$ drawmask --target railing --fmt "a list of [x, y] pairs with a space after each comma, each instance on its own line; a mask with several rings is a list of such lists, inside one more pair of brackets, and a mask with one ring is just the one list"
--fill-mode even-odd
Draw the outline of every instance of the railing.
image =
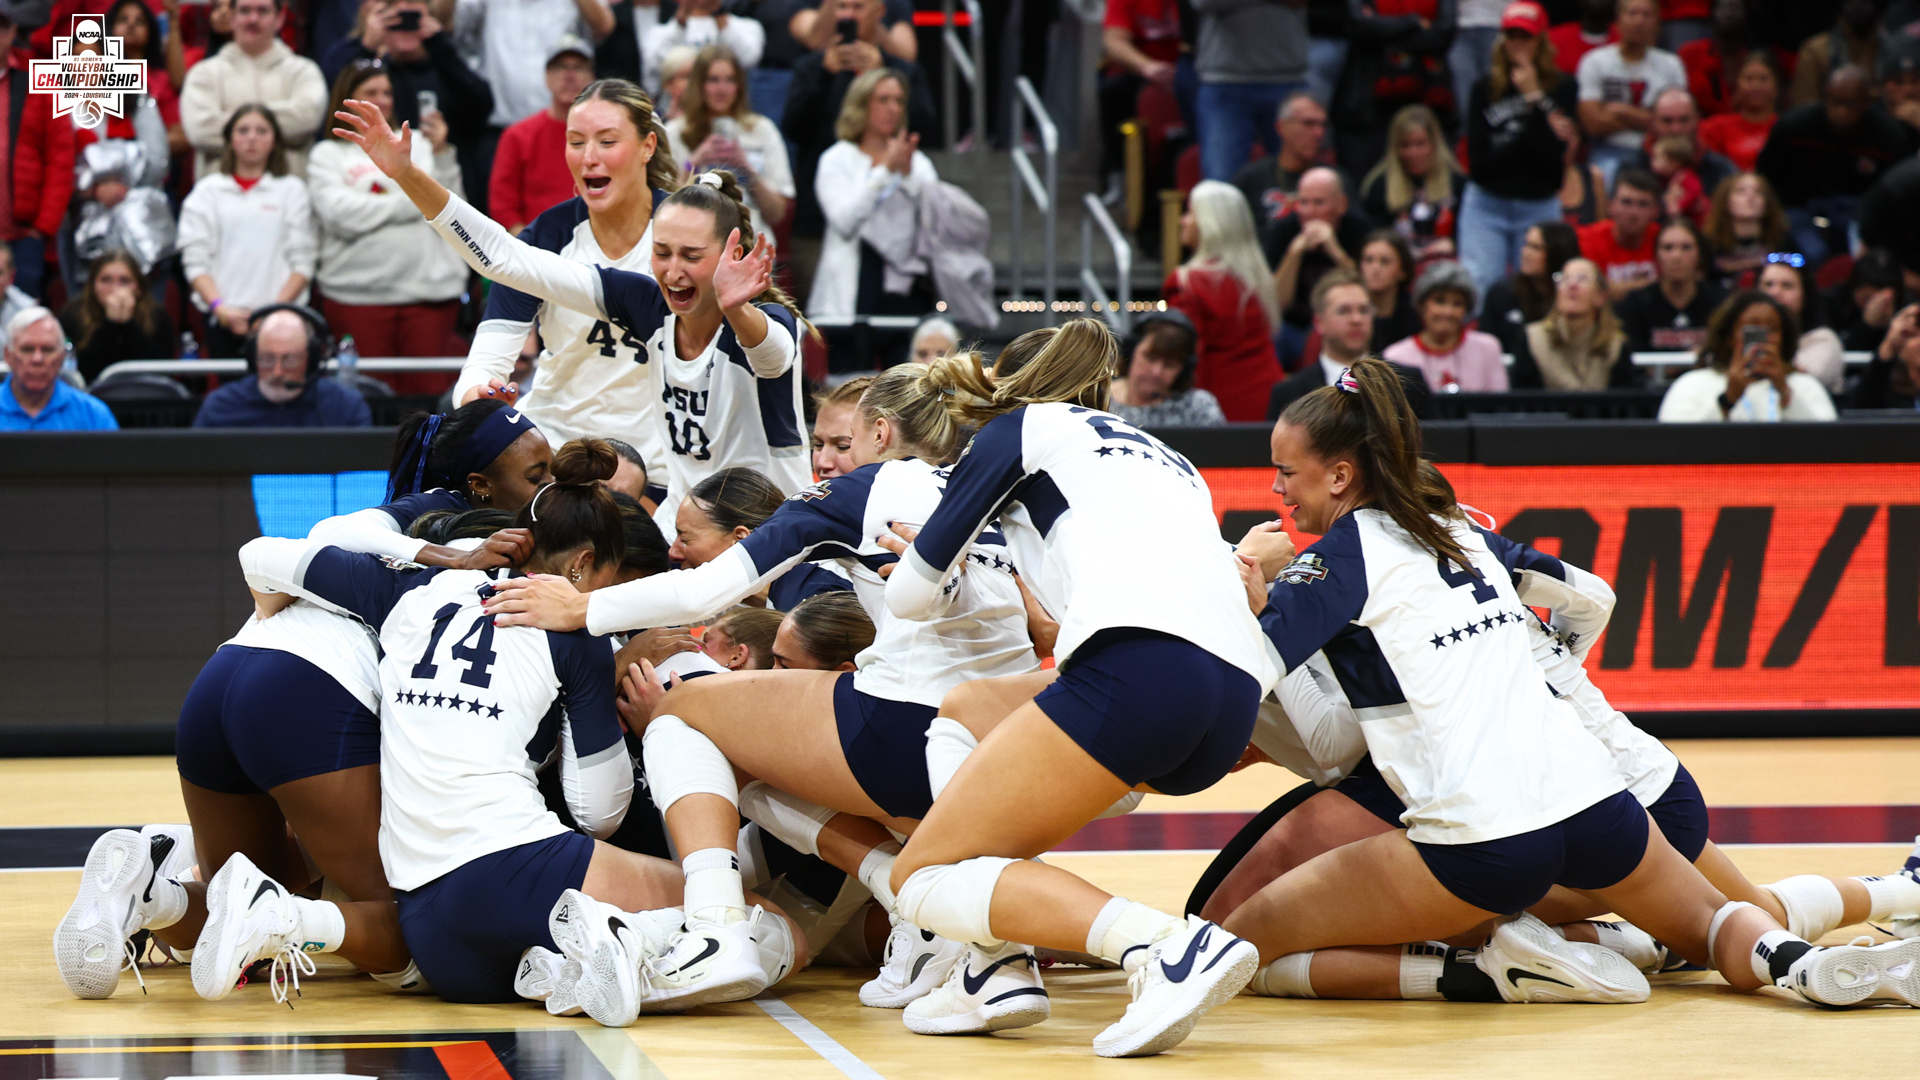
[[[1017, 79], [1011, 125], [1012, 195], [1010, 250], [1010, 298], [1020, 300], [1023, 294], [1022, 272], [1023, 220], [1024, 203], [1030, 196], [1044, 216], [1044, 265], [1045, 279], [1042, 291], [1047, 325], [1057, 322], [1056, 252], [1059, 136], [1057, 128], [1029, 79], [1022, 76]], [[1024, 147], [1025, 121], [1029, 112], [1039, 132], [1044, 162], [1044, 181], [1036, 172]]]
[[[116, 362], [102, 371], [95, 384], [119, 375], [154, 374], [169, 376], [216, 375], [244, 375], [247, 369], [246, 361], [238, 359], [197, 359], [193, 360], [136, 360]], [[356, 369], [361, 373], [374, 374], [388, 372], [459, 372], [467, 361], [464, 357], [361, 358]], [[330, 359], [323, 364], [323, 372], [337, 371], [337, 362]]]
[[978, 154], [988, 148], [984, 78], [984, 20], [977, 0], [963, 0], [969, 23], [969, 45], [962, 45], [954, 24], [954, 0], [943, 0], [942, 44], [947, 56], [943, 66], [942, 87], [946, 150], [957, 150], [959, 137], [958, 130], [957, 76], [964, 77], [970, 93], [971, 149]]
[[[1132, 248], [1114, 222], [1098, 196], [1089, 192], [1082, 197], [1086, 212], [1081, 223], [1081, 265], [1079, 278], [1083, 294], [1096, 312], [1103, 316], [1117, 335], [1125, 335], [1131, 326], [1131, 295]], [[1117, 276], [1117, 301], [1106, 292], [1093, 268], [1093, 231], [1096, 223], [1112, 249]]]
[[[1688, 351], [1666, 351], [1662, 352], [1635, 352], [1632, 358], [1635, 366], [1645, 368], [1692, 368], [1698, 359], [1695, 353]], [[1842, 353], [1843, 360], [1847, 366], [1858, 366], [1868, 364], [1873, 358], [1873, 352], [1849, 350]]]

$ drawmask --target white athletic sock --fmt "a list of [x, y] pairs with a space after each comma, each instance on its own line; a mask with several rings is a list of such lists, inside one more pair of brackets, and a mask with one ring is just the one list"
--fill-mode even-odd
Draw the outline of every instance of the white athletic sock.
[[965, 726], [949, 718], [937, 717], [931, 721], [926, 733], [927, 744], [925, 753], [928, 765], [930, 790], [934, 799], [938, 798], [966, 758], [978, 745], [977, 740]]
[[736, 852], [728, 848], [707, 848], [690, 853], [683, 858], [682, 865], [685, 875], [684, 906], [689, 919], [725, 924], [744, 920], [747, 916], [743, 885]]
[[1920, 913], [1920, 884], [1904, 874], [1887, 876], [1861, 877], [1854, 879], [1861, 882], [1868, 892], [1870, 909], [1867, 918], [1871, 921], [1882, 921], [1898, 916], [1910, 917]]
[[153, 888], [155, 893], [152, 910], [144, 925], [144, 929], [155, 930], [173, 926], [183, 918], [189, 905], [188, 893], [183, 885], [172, 879], [156, 878]]
[[1260, 996], [1302, 998], [1317, 998], [1310, 984], [1310, 970], [1313, 950], [1284, 955], [1257, 970], [1247, 989]]
[[1184, 920], [1120, 897], [1114, 897], [1103, 907], [1090, 928], [1087, 943], [1088, 952], [1120, 965], [1130, 973], [1147, 960], [1147, 946], [1182, 929], [1186, 924]]
[[344, 914], [338, 905], [328, 901], [312, 900], [292, 895], [290, 899], [299, 918], [303, 953], [333, 953], [341, 947], [345, 934]]
[[901, 850], [900, 846], [889, 841], [875, 847], [863, 858], [857, 877], [864, 884], [875, 899], [892, 917], [896, 914], [897, 902], [890, 883], [896, 857]]
[[1759, 886], [1779, 899], [1788, 917], [1786, 928], [1796, 936], [1812, 942], [1839, 927], [1843, 918], [1844, 903], [1838, 887], [1831, 879], [1815, 875], [1797, 875], [1769, 885]]
[[398, 972], [386, 973], [370, 973], [374, 980], [397, 992], [421, 994], [432, 992], [432, 988], [411, 959], [406, 968]]
[[1787, 976], [1794, 963], [1815, 947], [1790, 932], [1779, 930], [1771, 930], [1762, 934], [1755, 944], [1749, 956], [1752, 972], [1764, 985], [1771, 986]]
[[1439, 983], [1445, 971], [1445, 963], [1448, 947], [1438, 941], [1403, 944], [1399, 968], [1399, 983], [1402, 1000], [1440, 1000], [1444, 997], [1439, 988]]

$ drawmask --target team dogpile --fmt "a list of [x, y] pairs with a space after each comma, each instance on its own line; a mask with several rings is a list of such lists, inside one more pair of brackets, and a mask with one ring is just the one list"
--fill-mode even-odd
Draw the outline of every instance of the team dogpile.
[[[1920, 854], [1884, 876], [1749, 883], [1708, 838], [1706, 806], [1681, 761], [1612, 708], [1582, 666], [1614, 603], [1604, 580], [1503, 537], [1420, 458], [1420, 429], [1391, 367], [1370, 359], [1288, 407], [1272, 434], [1275, 491], [1311, 547], [1299, 552], [1276, 521], [1224, 544], [1204, 479], [1177, 451], [1105, 410], [1119, 352], [1105, 325], [1086, 319], [1019, 338], [990, 365], [971, 352], [895, 367], [821, 400], [811, 485], [797, 428], [797, 319], [770, 284], [766, 241], [743, 243], [731, 178], [704, 178], [655, 207], [653, 276], [587, 264], [514, 238], [410, 165], [404, 138], [350, 103], [342, 124], [479, 273], [647, 342], [661, 429], [645, 451], [589, 435], [551, 448], [538, 413], [492, 391], [401, 428], [387, 505], [323, 522], [305, 539], [257, 538], [238, 553], [257, 613], [208, 661], [183, 706], [176, 745], [190, 824], [108, 832], [92, 848], [75, 902], [54, 932], [55, 962], [76, 996], [103, 999], [153, 951], [191, 965], [195, 992], [215, 1000], [263, 973], [280, 1001], [332, 951], [394, 989], [462, 1002], [531, 1002], [610, 1025], [756, 995], [813, 963], [878, 967], [859, 997], [923, 1036], [995, 1032], [1045, 1022], [1049, 963], [1125, 969], [1132, 1000], [1093, 1044], [1100, 1056], [1148, 1056], [1178, 1045], [1207, 1011], [1239, 995], [1620, 1004], [1647, 1000], [1650, 974], [1710, 967], [1735, 988], [1825, 1007], [1920, 1005]], [[1094, 818], [1128, 812], [1145, 792], [1192, 794], [1239, 768], [1279, 766], [1305, 779], [1227, 845], [1180, 914], [1112, 896], [1040, 857]], [[1891, 931], [1883, 944], [1813, 945], [1836, 927], [1870, 921]]]

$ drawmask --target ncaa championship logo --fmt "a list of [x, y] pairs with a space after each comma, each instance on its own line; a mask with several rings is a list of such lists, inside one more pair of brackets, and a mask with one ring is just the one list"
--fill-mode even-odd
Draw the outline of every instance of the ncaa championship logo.
[[98, 127], [107, 116], [124, 117], [123, 95], [144, 95], [147, 90], [147, 61], [123, 58], [124, 40], [102, 34], [103, 15], [85, 14], [72, 16], [72, 34], [53, 39], [53, 59], [30, 61], [30, 92], [54, 95], [53, 116], [71, 115], [73, 123], [84, 128]]

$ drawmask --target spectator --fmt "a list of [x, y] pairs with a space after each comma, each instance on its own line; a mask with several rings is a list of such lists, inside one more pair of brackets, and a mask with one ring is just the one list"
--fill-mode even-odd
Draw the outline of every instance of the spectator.
[[1769, 254], [1780, 250], [1789, 241], [1789, 227], [1785, 212], [1765, 177], [1750, 171], [1725, 179], [1714, 191], [1704, 235], [1714, 256], [1716, 271], [1742, 288], [1751, 287], [1753, 274], [1764, 265]]
[[1902, 302], [1906, 274], [1885, 247], [1872, 247], [1864, 251], [1855, 261], [1847, 280], [1824, 294], [1822, 308], [1829, 324], [1839, 335], [1847, 350], [1873, 351], [1880, 346]]
[[306, 152], [319, 130], [327, 102], [327, 87], [316, 62], [293, 53], [278, 37], [286, 19], [285, 0], [234, 0], [232, 41], [191, 69], [180, 94], [181, 119], [187, 138], [197, 152], [195, 176], [203, 178], [215, 173], [227, 149], [228, 123], [238, 108], [256, 102], [271, 112], [288, 173], [298, 178], [305, 176]]
[[[1312, 294], [1316, 330], [1322, 343], [1318, 362], [1308, 364], [1272, 388], [1266, 419], [1272, 422], [1294, 401], [1315, 389], [1334, 384], [1343, 370], [1368, 354], [1375, 313], [1359, 275], [1351, 271], [1335, 269], [1323, 277]], [[1404, 389], [1416, 415], [1424, 419], [1432, 416], [1432, 401], [1422, 372], [1395, 364]]]
[[498, 132], [549, 107], [552, 95], [545, 70], [566, 39], [574, 39], [591, 54], [591, 44], [605, 40], [614, 28], [614, 17], [606, 0], [433, 0], [433, 13], [440, 22], [450, 24], [464, 49], [483, 58], [479, 68], [491, 87], [493, 100], [491, 127]]
[[5, 324], [7, 377], [0, 381], [0, 431], [118, 430], [118, 423], [105, 403], [65, 382], [59, 375], [66, 357], [65, 332], [52, 312], [35, 304], [17, 313]]
[[108, 9], [105, 19], [106, 34], [122, 38], [124, 56], [129, 59], [144, 59], [147, 64], [147, 92], [144, 96], [122, 95], [122, 117], [109, 117], [97, 131], [109, 138], [136, 139], [135, 129], [141, 117], [162, 131], [165, 150], [158, 173], [161, 181], [165, 176], [165, 156], [186, 152], [188, 144], [181, 122], [177, 84], [171, 78], [166, 56], [166, 46], [154, 13], [143, 0], [116, 0]]
[[360, 392], [347, 382], [321, 375], [329, 341], [325, 322], [305, 307], [278, 305], [253, 317], [243, 351], [248, 360], [249, 376], [209, 393], [195, 419], [194, 427], [370, 427], [371, 412]]
[[[1856, 408], [1920, 410], [1920, 305], [1909, 305], [1894, 317], [1886, 335], [1864, 373], [1851, 402]], [[0, 408], [5, 405], [4, 398], [0, 398]]]
[[1685, 45], [1711, 37], [1715, 31], [1715, 24], [1710, 18], [1712, 11], [1709, 0], [1660, 0], [1661, 31], [1659, 41], [1662, 48], [1676, 53]]
[[1579, 117], [1589, 139], [1589, 157], [1610, 181], [1623, 160], [1641, 151], [1645, 133], [1652, 125], [1651, 105], [1668, 88], [1686, 89], [1687, 75], [1676, 55], [1654, 46], [1659, 34], [1660, 15], [1657, 0], [1620, 0], [1617, 12], [1618, 43], [1594, 48], [1581, 59], [1578, 70]]
[[0, 161], [0, 172], [11, 193], [11, 213], [0, 217], [0, 237], [11, 247], [19, 289], [37, 300], [41, 294], [48, 253], [47, 240], [58, 232], [68, 208], [73, 188], [75, 142], [69, 118], [52, 116], [53, 95], [31, 93], [26, 56], [14, 50], [17, 32], [13, 6], [0, 6], [0, 55], [8, 59], [6, 94], [11, 103], [5, 161]]
[[913, 198], [939, 181], [930, 159], [918, 150], [919, 136], [906, 130], [909, 96], [907, 79], [892, 67], [875, 67], [854, 81], [846, 94], [837, 126], [838, 141], [820, 157], [815, 182], [827, 230], [808, 305], [810, 316], [839, 319], [856, 314], [920, 315], [932, 310], [933, 298], [923, 282], [917, 282], [905, 297], [886, 289], [887, 263], [862, 232], [881, 204], [892, 198]]
[[1164, 282], [1162, 291], [1169, 309], [1181, 310], [1189, 319], [1198, 335], [1198, 358], [1194, 384], [1211, 393], [1231, 423], [1259, 420], [1271, 387], [1282, 377], [1273, 339], [1281, 308], [1274, 280], [1255, 235], [1252, 215], [1236, 189], [1218, 181], [1203, 181], [1190, 192], [1188, 212], [1180, 219], [1181, 243], [1194, 254]]
[[1424, 105], [1410, 105], [1395, 115], [1386, 137], [1389, 150], [1361, 183], [1361, 207], [1373, 224], [1394, 229], [1411, 244], [1418, 264], [1454, 256], [1457, 203], [1466, 182], [1448, 145], [1436, 114]]
[[92, 384], [108, 366], [123, 360], [172, 359], [176, 350], [173, 323], [156, 300], [135, 256], [123, 250], [112, 250], [94, 259], [86, 275], [83, 288], [63, 307], [59, 318], [67, 339], [71, 342], [80, 375]]
[[1756, 169], [1772, 182], [1786, 209], [1796, 247], [1817, 267], [1832, 253], [1848, 251], [1848, 232], [1854, 221], [1860, 199], [1889, 168], [1914, 152], [1916, 134], [1895, 120], [1871, 108], [1871, 86], [1865, 70], [1851, 65], [1839, 68], [1828, 78], [1823, 102], [1792, 109], [1779, 118], [1759, 157]]
[[1413, 294], [1415, 309], [1420, 313], [1421, 331], [1383, 350], [1382, 359], [1421, 371], [1430, 390], [1437, 393], [1477, 392], [1505, 392], [1509, 386], [1499, 341], [1489, 334], [1467, 329], [1468, 320], [1479, 303], [1471, 274], [1458, 262], [1439, 262], [1427, 269], [1416, 283]]
[[1651, 168], [1654, 148], [1663, 140], [1682, 140], [1687, 144], [1692, 156], [1694, 168], [1703, 190], [1710, 192], [1719, 182], [1737, 171], [1730, 161], [1706, 149], [1700, 139], [1700, 114], [1691, 94], [1683, 88], [1668, 88], [1653, 96], [1649, 125], [1641, 151], [1625, 157], [1623, 167]]
[[689, 92], [683, 96], [684, 114], [665, 125], [674, 157], [694, 173], [717, 167], [726, 169], [738, 176], [752, 215], [752, 229], [769, 236], [788, 219], [795, 188], [784, 137], [772, 120], [753, 111], [742, 66], [723, 44], [701, 49], [689, 74]]
[[[162, 0], [170, 3], [168, 25], [168, 68], [176, 87], [184, 89], [186, 72], [206, 57], [217, 53], [233, 39], [233, 0], [209, 0], [204, 25], [204, 32], [191, 42], [186, 39], [185, 30], [187, 21], [179, 7], [185, 0]], [[180, 48], [177, 59], [174, 50], [177, 42]]]
[[1702, 120], [1699, 127], [1700, 143], [1709, 150], [1724, 156], [1736, 168], [1744, 172], [1751, 172], [1778, 117], [1777, 108], [1781, 85], [1779, 70], [1772, 54], [1764, 49], [1754, 49], [1735, 67], [1737, 72], [1729, 98], [1727, 110]]
[[1757, 37], [1750, 31], [1745, 0], [1714, 0], [1712, 7], [1712, 28], [1709, 34], [1674, 49], [1688, 75], [1687, 86], [1703, 115], [1710, 117], [1725, 113], [1731, 108], [1739, 69], [1753, 51], [1766, 52], [1765, 47], [1757, 44]]
[[661, 82], [660, 99], [665, 105], [660, 119], [670, 122], [683, 116], [682, 104], [690, 79], [692, 66], [697, 58], [698, 51], [688, 46], [679, 46], [667, 51], [660, 63], [660, 76]]
[[[911, 62], [916, 62], [918, 41], [913, 24], [914, 6], [905, 0], [886, 0], [880, 22], [880, 34], [872, 40], [886, 54]], [[822, 51], [827, 49], [837, 36], [839, 19], [859, 17], [835, 10], [832, 18], [825, 17], [831, 4], [817, 3], [794, 12], [788, 21], [788, 29], [804, 50]]]
[[1608, 218], [1577, 230], [1582, 254], [1601, 268], [1610, 299], [1617, 302], [1628, 293], [1653, 281], [1657, 273], [1655, 262], [1656, 223], [1660, 214], [1661, 185], [1657, 178], [1645, 170], [1626, 169], [1621, 171], [1614, 183]]
[[1382, 158], [1386, 148], [1386, 121], [1404, 106], [1423, 105], [1450, 118], [1458, 113], [1444, 63], [1456, 26], [1458, 0], [1348, 0], [1349, 54], [1332, 104], [1342, 119], [1334, 135], [1338, 160], [1352, 174], [1364, 173]]
[[780, 127], [791, 143], [796, 191], [790, 251], [797, 278], [804, 278], [811, 272], [827, 227], [813, 186], [823, 154], [840, 141], [836, 128], [848, 90], [860, 75], [883, 66], [897, 73], [907, 89], [906, 129], [923, 138], [932, 138], [937, 121], [931, 88], [919, 66], [881, 50], [883, 0], [829, 0], [828, 10], [836, 20], [855, 19], [857, 31], [854, 43], [832, 43], [799, 59], [794, 65], [794, 73]]
[[[1676, 379], [1662, 400], [1658, 418], [1665, 422], [1765, 422], [1837, 419], [1837, 414], [1826, 391], [1816, 377], [1791, 369], [1783, 357], [1796, 354], [1799, 334], [1796, 317], [1772, 297], [1758, 291], [1744, 290], [1732, 294], [1714, 314], [1700, 352], [1700, 366]], [[1762, 341], [1747, 345], [1744, 333], [1750, 326], [1765, 334]]]
[[1388, 346], [1418, 332], [1421, 322], [1408, 293], [1416, 274], [1416, 264], [1406, 239], [1392, 229], [1380, 229], [1370, 234], [1363, 243], [1359, 259], [1359, 273], [1374, 309], [1374, 330], [1369, 350], [1377, 356]]
[[1656, 253], [1657, 281], [1630, 293], [1620, 302], [1618, 313], [1629, 351], [1692, 352], [1702, 343], [1710, 316], [1724, 298], [1723, 290], [1706, 279], [1706, 259], [1702, 236], [1689, 220], [1671, 221], [1658, 231]]
[[1920, 41], [1903, 37], [1889, 39], [1885, 44], [1879, 66], [1881, 85], [1881, 106], [1888, 115], [1899, 121], [1910, 130], [1920, 129]]
[[1874, 71], [1878, 65], [1880, 5], [1877, 0], [1843, 0], [1838, 10], [1838, 18], [1831, 29], [1808, 38], [1800, 47], [1788, 96], [1789, 109], [1817, 104], [1823, 99], [1825, 87], [1830, 76], [1844, 66], [1853, 65], [1868, 71]]
[[321, 59], [322, 71], [330, 86], [351, 62], [378, 58], [386, 61], [393, 89], [395, 118], [419, 131], [426, 115], [438, 111], [448, 127], [448, 139], [458, 153], [463, 175], [479, 179], [490, 175], [481, 166], [494, 104], [489, 84], [461, 58], [452, 34], [432, 15], [425, 0], [365, 0], [360, 30], [336, 44]]
[[752, 18], [729, 14], [721, 8], [721, 0], [679, 0], [674, 16], [647, 31], [642, 44], [643, 58], [649, 87], [659, 88], [660, 65], [669, 51], [687, 46], [697, 52], [715, 45], [722, 46], [732, 54], [737, 79], [744, 85], [744, 74], [759, 64], [767, 36], [761, 24]]
[[1138, 95], [1150, 83], [1172, 92], [1181, 51], [1180, 17], [1178, 0], [1108, 0], [1103, 21], [1102, 42], [1104, 66], [1099, 77], [1099, 99], [1102, 146], [1102, 175], [1110, 180], [1123, 170], [1125, 142], [1119, 130], [1121, 125], [1136, 115]]
[[574, 101], [593, 80], [592, 53], [584, 41], [566, 36], [556, 43], [546, 65], [547, 107], [509, 126], [500, 136], [492, 160], [489, 199], [490, 215], [517, 234], [543, 211], [575, 196], [575, 182], [568, 164], [567, 119]]
[[1555, 24], [1547, 33], [1547, 39], [1553, 48], [1556, 61], [1565, 72], [1576, 72], [1586, 53], [1605, 45], [1617, 43], [1619, 39], [1614, 22], [1619, 0], [1579, 0], [1577, 20]]
[[1811, 271], [1797, 255], [1776, 255], [1760, 272], [1757, 288], [1777, 301], [1793, 315], [1801, 329], [1797, 348], [1792, 361], [1793, 368], [1817, 378], [1831, 396], [1840, 393], [1846, 383], [1842, 340], [1824, 321], [1820, 294], [1814, 289]]
[[1460, 131], [1465, 130], [1472, 85], [1489, 73], [1493, 49], [1501, 34], [1501, 25], [1507, 0], [1458, 0], [1456, 27], [1445, 61], [1451, 77], [1451, 91], [1454, 101], [1454, 117]]
[[1546, 318], [1528, 325], [1510, 377], [1514, 388], [1540, 388], [1559, 391], [1593, 391], [1637, 386], [1640, 382], [1617, 318], [1601, 285], [1601, 269], [1588, 258], [1570, 259], [1556, 276], [1554, 303]]
[[1560, 220], [1577, 228], [1592, 224], [1604, 216], [1604, 196], [1607, 186], [1601, 170], [1588, 162], [1583, 133], [1578, 124], [1569, 119], [1554, 123], [1556, 130], [1565, 140], [1562, 184], [1559, 192]]
[[1291, 369], [1300, 358], [1311, 323], [1312, 312], [1308, 298], [1320, 276], [1335, 267], [1356, 269], [1353, 253], [1359, 251], [1369, 230], [1364, 219], [1350, 212], [1341, 176], [1330, 168], [1315, 168], [1303, 176], [1294, 211], [1264, 231], [1263, 245], [1268, 264], [1275, 266], [1274, 279], [1283, 316], [1278, 329], [1277, 344], [1282, 365]]
[[1122, 348], [1118, 374], [1111, 384], [1111, 411], [1136, 427], [1192, 427], [1221, 425], [1226, 422], [1219, 403], [1209, 391], [1194, 387], [1196, 337], [1192, 322], [1178, 308], [1145, 315]]
[[253, 309], [275, 302], [304, 302], [315, 265], [315, 244], [308, 188], [299, 177], [290, 174], [277, 120], [268, 106], [256, 103], [240, 106], [222, 127], [224, 150], [213, 170], [198, 181], [182, 205], [178, 236], [184, 272], [193, 290], [195, 305], [207, 314], [207, 356], [238, 357]]
[[1683, 138], [1671, 137], [1660, 139], [1651, 149], [1649, 170], [1663, 184], [1662, 215], [1671, 219], [1684, 219], [1697, 225], [1703, 224], [1709, 207], [1709, 201], [1697, 165], [1696, 146]]
[[[161, 190], [167, 167], [164, 136], [155, 116], [148, 132], [154, 138], [144, 144], [118, 138], [90, 142], [82, 149], [75, 173], [75, 184], [79, 198], [61, 231], [59, 253], [67, 293], [74, 296], [80, 290], [89, 262], [111, 249], [125, 250], [136, 258], [142, 275], [152, 275], [155, 264], [175, 251], [176, 225], [165, 191]], [[150, 104], [141, 111], [152, 116]]]
[[[810, 50], [791, 33], [790, 24], [793, 17], [806, 8], [806, 0], [749, 0], [738, 5], [740, 13], [749, 15], [760, 22], [766, 34], [766, 43], [760, 63], [747, 74], [747, 89], [756, 108], [769, 117], [777, 120], [784, 115], [784, 106], [791, 81], [793, 64]], [[917, 50], [917, 41], [913, 40], [912, 12], [909, 5], [904, 18], [906, 37]], [[897, 4], [888, 8], [889, 17], [897, 11]], [[617, 11], [632, 5], [619, 5]]]
[[[468, 274], [461, 258], [440, 239], [401, 190], [387, 179], [356, 144], [329, 135], [313, 151], [309, 172], [312, 206], [319, 233], [318, 286], [326, 319], [336, 333], [352, 336], [361, 355], [384, 357], [431, 357], [460, 351], [454, 333]], [[411, 142], [413, 160], [449, 190], [459, 193], [462, 179], [444, 113], [430, 112]], [[373, 102], [397, 128], [390, 65], [374, 58], [349, 65], [335, 82], [333, 110], [350, 98]], [[407, 373], [387, 377], [396, 391], [411, 394], [440, 394], [453, 383], [449, 374]]]
[[1574, 132], [1575, 84], [1556, 67], [1552, 47], [1539, 36], [1547, 23], [1543, 10], [1531, 0], [1515, 0], [1502, 17], [1502, 38], [1495, 46], [1488, 75], [1474, 84], [1468, 116], [1468, 159], [1472, 177], [1463, 197], [1458, 233], [1460, 254], [1482, 292], [1503, 277], [1517, 260], [1522, 239], [1533, 225], [1561, 219], [1560, 192], [1565, 185], [1567, 143]]
[[35, 300], [15, 285], [15, 267], [11, 248], [0, 243], [0, 347], [4, 347], [6, 341], [5, 328], [18, 313], [36, 304]]
[[1196, 110], [1203, 177], [1223, 181], [1236, 175], [1257, 140], [1272, 154], [1280, 149], [1266, 125], [1289, 95], [1304, 88], [1308, 73], [1308, 33], [1302, 0], [1248, 3], [1243, 0], [1192, 0], [1199, 27], [1194, 63], [1199, 82]]
[[1478, 327], [1501, 341], [1504, 354], [1517, 355], [1524, 351], [1526, 326], [1547, 317], [1552, 308], [1556, 294], [1555, 279], [1567, 262], [1580, 256], [1577, 236], [1573, 228], [1562, 222], [1548, 222], [1528, 229], [1515, 273], [1495, 283], [1484, 298]]
[[[1346, 0], [1306, 0], [1309, 40], [1307, 89], [1318, 102], [1329, 102], [1333, 100], [1350, 48]], [[1197, 17], [1186, 0], [1182, 1], [1183, 38], [1190, 50], [1197, 45]], [[1187, 76], [1192, 74], [1191, 59], [1181, 62]]]
[[1292, 211], [1301, 177], [1319, 161], [1328, 127], [1328, 114], [1322, 104], [1305, 91], [1296, 91], [1283, 101], [1276, 114], [1275, 130], [1281, 140], [1277, 152], [1261, 157], [1238, 168], [1231, 181], [1243, 194], [1253, 212], [1256, 223], [1262, 227], [1280, 220]]
[[959, 347], [960, 333], [951, 321], [937, 317], [924, 320], [916, 327], [910, 343], [910, 361], [916, 363], [927, 363], [952, 353]]

